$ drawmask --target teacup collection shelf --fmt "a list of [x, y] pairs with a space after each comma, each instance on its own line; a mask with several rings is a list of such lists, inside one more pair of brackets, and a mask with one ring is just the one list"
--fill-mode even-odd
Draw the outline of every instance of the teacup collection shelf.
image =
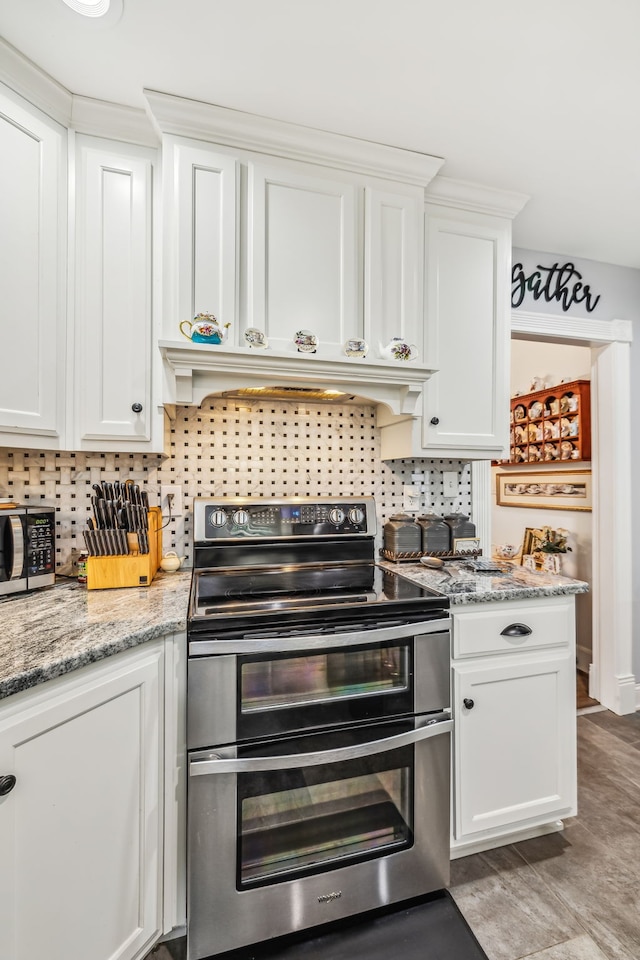
[[591, 459], [590, 383], [586, 380], [576, 380], [515, 397], [511, 400], [510, 455], [509, 460], [499, 461], [499, 465], [567, 461], [583, 461]]

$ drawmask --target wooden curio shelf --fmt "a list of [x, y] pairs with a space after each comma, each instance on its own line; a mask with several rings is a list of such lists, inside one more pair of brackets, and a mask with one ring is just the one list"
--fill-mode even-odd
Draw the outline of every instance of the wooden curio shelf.
[[495, 461], [501, 466], [518, 465], [528, 463], [589, 461], [591, 456], [590, 380], [576, 380], [523, 395], [511, 399], [510, 456], [508, 460]]

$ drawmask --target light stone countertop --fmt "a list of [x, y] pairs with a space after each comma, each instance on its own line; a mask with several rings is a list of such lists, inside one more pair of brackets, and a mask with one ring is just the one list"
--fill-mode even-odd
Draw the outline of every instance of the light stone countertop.
[[[148, 641], [186, 629], [191, 572], [182, 570], [173, 574], [158, 574], [149, 587], [143, 587], [89, 591], [74, 581], [58, 581], [55, 586], [27, 595], [0, 600], [0, 700], [6, 697]], [[383, 560], [380, 565], [448, 596], [452, 606], [491, 601], [510, 600], [583, 593], [589, 590], [588, 583], [541, 572], [531, 572], [515, 564], [501, 562], [506, 572], [500, 575], [472, 573], [461, 563], [447, 563], [442, 570], [431, 570], [418, 563], [394, 563]]]
[[381, 561], [381, 565], [398, 573], [422, 585], [447, 595], [452, 606], [501, 601], [537, 598], [585, 593], [589, 591], [589, 583], [540, 571], [531, 571], [517, 564], [506, 561], [498, 561], [504, 572], [500, 573], [476, 573], [467, 568], [463, 562], [446, 562], [443, 568], [435, 570], [418, 563], [405, 563]]
[[52, 586], [27, 595], [5, 598], [0, 601], [0, 699], [151, 640], [186, 629], [191, 571], [180, 571], [172, 574], [159, 573], [148, 587], [90, 590], [72, 580], [59, 582]]

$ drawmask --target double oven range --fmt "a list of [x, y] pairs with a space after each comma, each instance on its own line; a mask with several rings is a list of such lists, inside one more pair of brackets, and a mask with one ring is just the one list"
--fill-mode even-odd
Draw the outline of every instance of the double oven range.
[[197, 499], [194, 503], [194, 567], [189, 610], [187, 705], [188, 784], [188, 959], [198, 960], [405, 900], [445, 887], [449, 872], [450, 662], [448, 599], [375, 564], [376, 509], [372, 498]]

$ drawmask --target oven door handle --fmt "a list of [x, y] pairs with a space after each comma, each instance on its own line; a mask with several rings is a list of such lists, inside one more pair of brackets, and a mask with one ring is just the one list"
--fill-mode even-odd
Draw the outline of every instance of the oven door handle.
[[358, 630], [356, 626], [351, 632], [293, 636], [260, 638], [196, 640], [189, 641], [189, 656], [224, 654], [244, 654], [282, 652], [284, 643], [292, 650], [321, 650], [373, 643], [388, 642], [398, 639], [434, 633], [442, 633], [450, 630], [451, 620], [446, 616], [429, 621], [411, 622], [368, 630]]
[[451, 732], [454, 723], [447, 712], [433, 719], [427, 721], [426, 725], [411, 731], [376, 741], [318, 752], [270, 757], [256, 757], [248, 758], [226, 757], [221, 753], [208, 753], [204, 756], [190, 759], [189, 776], [208, 775], [214, 773], [247, 773], [282, 770], [354, 760], [410, 745], [429, 738]]

